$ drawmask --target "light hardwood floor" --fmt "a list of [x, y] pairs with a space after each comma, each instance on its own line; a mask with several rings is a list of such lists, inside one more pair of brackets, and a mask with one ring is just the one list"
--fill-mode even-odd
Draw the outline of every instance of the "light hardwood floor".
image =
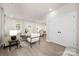
[[0, 49], [0, 55], [3, 56], [61, 56], [63, 54], [65, 47], [59, 45], [54, 43], [47, 42], [45, 37], [40, 37], [41, 43], [40, 41], [40, 46], [38, 42], [35, 44], [34, 43], [32, 48], [29, 47], [31, 46], [22, 47], [24, 48], [13, 49], [10, 51], [9, 52], [8, 48], [4, 49]]

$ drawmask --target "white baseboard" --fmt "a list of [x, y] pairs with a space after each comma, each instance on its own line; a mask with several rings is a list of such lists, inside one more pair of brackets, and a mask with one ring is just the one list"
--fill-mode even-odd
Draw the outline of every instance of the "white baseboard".
[[49, 42], [51, 41], [47, 39], [46, 41]]
[[50, 42], [58, 45], [61, 46], [66, 47], [64, 46], [52, 41], [53, 40], [47, 40], [45, 41]]
[[[61, 45], [57, 43], [52, 41], [53, 40], [48, 40], [48, 39], [45, 41], [55, 43], [59, 45]], [[70, 48], [74, 48], [79, 50], [79, 48], [75, 47], [67, 47]], [[63, 46], [62, 44], [61, 46]], [[64, 47], [66, 47], [65, 45]]]

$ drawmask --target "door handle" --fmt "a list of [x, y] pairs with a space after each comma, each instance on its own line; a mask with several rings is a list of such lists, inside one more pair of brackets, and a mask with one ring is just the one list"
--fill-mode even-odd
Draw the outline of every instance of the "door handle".
[[61, 33], [59, 30], [58, 33]]

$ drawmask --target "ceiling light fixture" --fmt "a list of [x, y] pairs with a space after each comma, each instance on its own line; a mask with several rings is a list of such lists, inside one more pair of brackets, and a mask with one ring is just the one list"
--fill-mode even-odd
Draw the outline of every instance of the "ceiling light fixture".
[[52, 11], [52, 8], [50, 8], [49, 11]]
[[15, 4], [13, 3], [8, 4], [11, 6], [15, 6]]
[[54, 16], [58, 13], [55, 11], [51, 12], [50, 13], [51, 16]]

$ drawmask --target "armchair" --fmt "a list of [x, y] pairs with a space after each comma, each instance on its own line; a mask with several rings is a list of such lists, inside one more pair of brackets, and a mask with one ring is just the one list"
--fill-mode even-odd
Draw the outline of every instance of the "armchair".
[[39, 40], [40, 34], [38, 33], [31, 33], [31, 36], [27, 38], [27, 40], [30, 44], [30, 47], [32, 47], [32, 43], [39, 42], [40, 44], [40, 38]]

